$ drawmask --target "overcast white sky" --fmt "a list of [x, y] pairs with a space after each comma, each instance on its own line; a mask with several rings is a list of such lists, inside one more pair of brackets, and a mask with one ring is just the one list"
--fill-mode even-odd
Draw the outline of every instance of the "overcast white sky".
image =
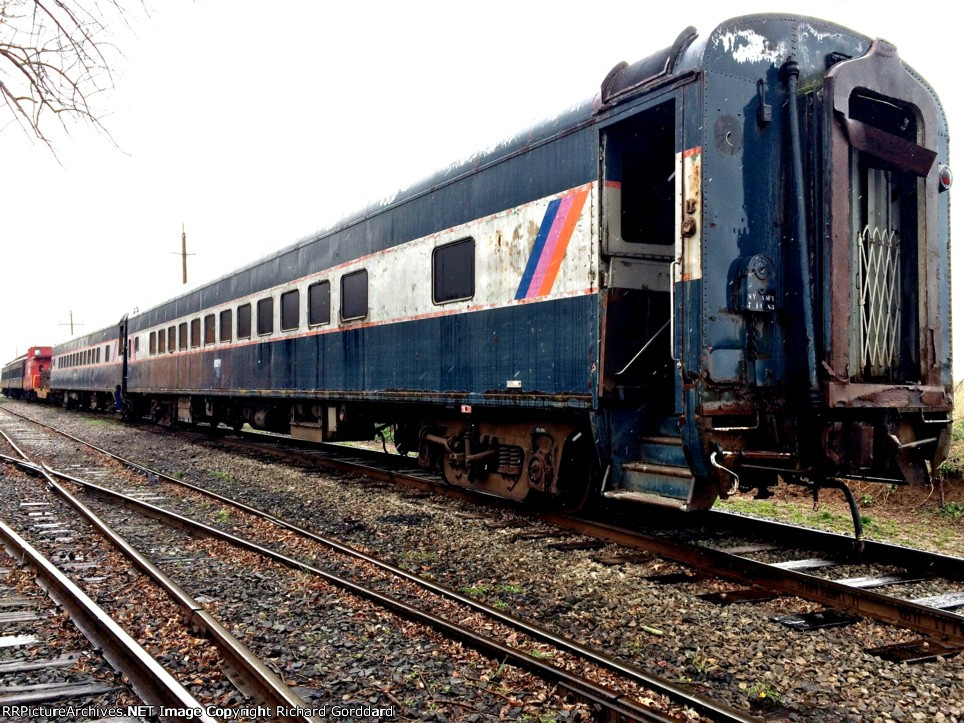
[[[359, 208], [593, 95], [615, 62], [637, 60], [668, 44], [690, 23], [706, 32], [725, 17], [780, 9], [825, 18], [895, 43], [901, 55], [938, 89], [950, 119], [952, 141], [962, 120], [954, 63], [947, 59], [960, 39], [943, 6], [859, 0], [814, 1], [774, 7], [773, 1], [660, 3], [626, 2], [373, 2], [331, 3], [285, 0], [268, 3], [239, 0], [167, 0], [113, 39], [126, 56], [119, 64], [116, 88], [98, 101], [108, 114], [103, 120], [121, 148], [80, 126], [56, 141], [60, 161], [11, 125], [0, 132], [0, 361], [8, 361], [31, 345], [56, 343], [70, 337], [66, 323], [72, 310], [79, 334], [109, 325], [136, 307], [143, 309], [181, 293], [180, 230], [187, 225], [191, 287], [293, 242]], [[964, 346], [958, 333], [955, 377], [964, 377]], [[957, 293], [958, 318], [964, 318], [964, 293]]]

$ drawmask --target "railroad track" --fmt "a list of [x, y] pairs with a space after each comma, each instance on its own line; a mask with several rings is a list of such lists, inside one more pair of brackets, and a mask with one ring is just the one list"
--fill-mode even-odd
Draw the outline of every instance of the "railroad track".
[[[637, 702], [632, 695], [591, 679], [617, 680], [636, 688], [635, 697], [667, 696], [681, 715], [685, 706], [716, 720], [750, 720], [746, 714], [711, 700], [533, 624], [522, 621], [497, 609], [353, 549], [336, 540], [318, 535], [221, 496], [213, 496], [218, 504], [231, 504], [247, 515], [254, 515], [301, 538], [357, 560], [378, 570], [382, 577], [380, 589], [336, 575], [306, 561], [306, 554], [294, 557], [236, 534], [229, 533], [146, 501], [136, 496], [121, 493], [77, 476], [44, 467], [46, 474], [82, 488], [95, 495], [196, 535], [212, 537], [304, 573], [310, 573], [359, 597], [366, 599], [460, 641], [495, 659], [510, 663], [546, 679], [596, 708], [606, 720], [667, 720], [665, 715]], [[153, 486], [161, 482], [191, 489], [191, 495], [202, 494], [212, 497], [211, 493], [126, 460], [120, 461], [142, 473]], [[508, 645], [478, 631], [490, 626], [493, 620], [523, 636], [522, 644]], [[84, 463], [84, 475], [106, 478], [108, 472]], [[472, 616], [484, 618], [470, 626], [452, 622]], [[417, 594], [399, 588], [402, 583], [420, 588]], [[45, 448], [50, 442], [34, 438], [31, 442]], [[426, 611], [426, 607], [445, 610], [445, 616]], [[192, 499], [184, 507], [196, 510], [198, 503]], [[548, 658], [563, 661], [563, 665], [547, 663]], [[426, 594], [439, 598], [425, 603]], [[420, 602], [413, 605], [405, 597]]]
[[[197, 705], [193, 698], [157, 665], [135, 641], [108, 622], [102, 610], [60, 572], [55, 565], [4, 523], [0, 522], [0, 542], [10, 556], [0, 575], [0, 719], [53, 720], [66, 715], [66, 709], [134, 714], [145, 701]], [[26, 501], [19, 511], [33, 527], [49, 531], [56, 522], [44, 502]], [[54, 601], [82, 626], [87, 639], [76, 629], [64, 625]], [[117, 678], [114, 671], [129, 671], [130, 685]]]
[[[788, 593], [835, 608], [832, 612], [809, 608], [814, 623], [839, 625], [851, 622], [853, 612], [925, 634], [915, 645], [902, 644], [893, 650], [868, 649], [872, 655], [907, 660], [925, 660], [956, 653], [962, 616], [938, 609], [924, 601], [897, 597], [901, 590], [929, 589], [944, 592], [940, 601], [954, 605], [961, 567], [960, 559], [869, 542], [860, 560], [852, 558], [848, 538], [715, 514], [706, 516], [699, 529], [662, 530], [655, 534], [545, 512], [536, 520], [555, 529], [591, 535], [640, 551], [639, 560], [655, 555], [685, 564], [687, 569], [674, 577], [693, 582], [708, 574], [724, 581], [713, 594], [716, 603], [753, 605]], [[276, 456], [299, 459], [307, 468], [332, 467], [384, 480], [402, 481], [420, 490], [440, 491], [434, 480], [402, 457], [370, 454], [365, 450], [336, 447], [308, 448], [255, 434], [258, 443], [252, 454], [265, 459]], [[873, 592], [875, 584], [885, 586], [898, 595], [886, 596]], [[525, 531], [518, 536], [549, 537], [552, 533]], [[800, 630], [807, 628], [808, 621], [786, 620]], [[464, 498], [464, 490], [440, 490]], [[504, 502], [488, 500], [497, 509], [506, 507]], [[937, 593], [918, 596], [935, 599]], [[631, 562], [632, 552], [621, 556]], [[887, 563], [887, 569], [874, 568]]]
[[[668, 514], [658, 526], [677, 521], [682, 527], [659, 534], [607, 523], [598, 519], [540, 511], [538, 519], [559, 528], [663, 557], [690, 567], [695, 575], [721, 577], [739, 586], [707, 597], [720, 604], [752, 603], [789, 595], [823, 605], [827, 609], [783, 616], [782, 623], [802, 631], [852, 623], [860, 616], [915, 631], [924, 637], [911, 642], [868, 649], [867, 653], [898, 662], [921, 662], [964, 652], [964, 615], [953, 612], [964, 607], [964, 559], [864, 539], [856, 556], [851, 537], [719, 512], [701, 515], [699, 529], [693, 530], [693, 519]], [[324, 466], [479, 503], [520, 509], [517, 505], [449, 487], [417, 467], [411, 459], [337, 445], [311, 445], [251, 432], [237, 442], [257, 452], [278, 455], [312, 466]], [[859, 567], [859, 574], [847, 573]]]
[[[652, 554], [689, 566], [695, 575], [721, 577], [740, 586], [710, 597], [721, 604], [749, 603], [790, 595], [827, 606], [826, 610], [786, 616], [784, 623], [800, 631], [852, 623], [859, 616], [915, 631], [925, 637], [908, 644], [867, 650], [870, 654], [896, 661], [920, 662], [964, 651], [964, 616], [953, 611], [964, 609], [964, 559], [870, 540], [863, 540], [858, 551], [847, 536], [720, 512], [710, 512], [701, 516], [695, 530], [692, 516], [665, 515], [657, 528], [679, 523], [680, 529], [664, 529], [661, 534], [608, 523], [597, 518], [539, 511], [537, 519], [559, 528]], [[336, 445], [307, 445], [255, 433], [242, 436], [241, 443], [253, 449], [299, 460], [308, 465], [329, 467], [476, 502], [520, 509], [518, 505], [448, 487], [420, 469], [410, 459]], [[904, 595], [905, 589], [930, 588], [929, 593]], [[859, 567], [860, 575], [847, 573]]]
[[[237, 684], [258, 703], [276, 712], [278, 720], [293, 721], [319, 720], [318, 716], [302, 713], [312, 707], [297, 695], [194, 599], [78, 498], [57, 482], [51, 472], [24, 457], [19, 459], [0, 454], [0, 459], [41, 477], [52, 492], [89, 526], [97, 531], [131, 563], [175, 601], [190, 631], [183, 634], [191, 636], [196, 629], [214, 644], [225, 664], [231, 669]], [[77, 586], [52, 563], [31, 550], [31, 546], [9, 527], [0, 522], [0, 536], [12, 554], [28, 559], [53, 596], [69, 613], [77, 625], [104, 653], [117, 670], [128, 676], [143, 701], [157, 710], [171, 712], [160, 716], [166, 720], [218, 720], [206, 711], [219, 708], [217, 704], [199, 702], [120, 627], [109, 614], [89, 600]], [[170, 624], [169, 619], [155, 621], [152, 627], [159, 629]], [[56, 522], [59, 534], [64, 534], [64, 523]], [[83, 553], [72, 553], [83, 560], [88, 556]], [[104, 569], [107, 574], [117, 574], [116, 570]]]

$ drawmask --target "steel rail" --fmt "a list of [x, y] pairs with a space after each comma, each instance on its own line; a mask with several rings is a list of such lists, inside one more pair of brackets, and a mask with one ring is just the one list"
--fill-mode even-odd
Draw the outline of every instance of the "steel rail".
[[[631, 720], [652, 721], [665, 721], [670, 720], [650, 709], [639, 705], [620, 693], [547, 663], [525, 652], [504, 644], [389, 596], [370, 589], [305, 562], [291, 557], [246, 539], [149, 503], [88, 481], [78, 479], [66, 473], [46, 468], [50, 474], [82, 487], [88, 491], [171, 526], [196, 534], [202, 534], [259, 555], [296, 570], [313, 574], [331, 584], [407, 618], [433, 628], [451, 638], [462, 640], [489, 657], [506, 660], [545, 679], [551, 680], [567, 690], [591, 702], [602, 706], [610, 713], [623, 716]], [[744, 715], [735, 720], [748, 720]]]
[[[721, 528], [732, 529], [736, 532], [761, 536], [838, 552], [853, 544], [853, 537], [839, 533], [800, 527], [777, 521], [765, 520], [722, 510], [713, 510], [705, 513], [703, 520]], [[864, 547], [860, 562], [874, 561], [884, 564], [906, 567], [916, 572], [928, 572], [943, 577], [964, 580], [964, 558], [866, 539], [862, 540]]]
[[186, 614], [188, 619], [208, 636], [228, 664], [242, 676], [244, 692], [277, 711], [284, 711], [275, 718], [282, 721], [321, 721], [319, 717], [302, 713], [312, 707], [295, 693], [253, 653], [188, 593], [115, 531], [103, 520], [55, 480], [54, 476], [70, 479], [79, 485], [83, 482], [54, 472], [45, 465], [38, 465], [0, 455], [6, 461], [11, 461], [38, 473], [46, 479], [48, 486], [79, 514], [143, 573], [163, 590]]
[[[649, 552], [740, 583], [759, 586], [781, 594], [793, 595], [839, 609], [845, 609], [866, 617], [959, 645], [964, 645], [964, 616], [948, 612], [814, 576], [801, 571], [779, 569], [767, 564], [701, 546], [621, 528], [605, 523], [552, 512], [542, 512], [535, 515], [542, 521], [578, 533]], [[913, 571], [923, 571], [954, 577], [964, 575], [964, 560], [930, 552], [865, 540], [861, 560], [891, 565], [905, 565]], [[470, 491], [435, 483], [397, 471], [338, 460], [331, 465], [340, 469], [356, 468], [378, 479], [404, 482], [413, 486], [479, 502], [480, 496]], [[758, 520], [754, 523], [758, 531], [771, 526], [782, 536], [799, 535], [804, 543], [832, 547], [833, 534]], [[840, 535], [836, 550], [853, 545], [853, 539]], [[312, 455], [302, 455], [317, 464], [331, 464], [327, 458]], [[493, 503], [519, 510], [521, 505], [497, 498]], [[373, 457], [378, 454], [352, 448], [352, 456]]]
[[[178, 479], [130, 460], [68, 433], [41, 422], [34, 422], [106, 455], [142, 474], [153, 475], [168, 482], [191, 490], [260, 518], [339, 552], [362, 560], [445, 598], [469, 607], [537, 639], [553, 645], [626, 677], [642, 685], [668, 696], [676, 702], [713, 717], [718, 720], [752, 721], [757, 719], [729, 706], [695, 694], [683, 688], [579, 643], [559, 636], [542, 627], [513, 616], [472, 598], [462, 595], [447, 587], [415, 575], [384, 561], [366, 554], [349, 546], [298, 526], [241, 502], [183, 480]], [[90, 484], [52, 470], [54, 474], [77, 484], [86, 485]], [[147, 504], [133, 498], [128, 498], [138, 505]], [[350, 469], [357, 469], [357, 465], [351, 465]], [[420, 479], [427, 485], [434, 484]]]
[[717, 550], [675, 540], [670, 540], [561, 514], [545, 512], [537, 516], [545, 522], [576, 532], [644, 551], [709, 572], [714, 575], [745, 584], [752, 584], [778, 593], [793, 595], [840, 609], [845, 609], [881, 622], [912, 630], [959, 645], [964, 645], [964, 617], [933, 608], [817, 577], [802, 572], [777, 568], [771, 565]]
[[[52, 563], [5, 523], [0, 520], [0, 540], [11, 556], [21, 564], [26, 563], [34, 569], [38, 580], [54, 601], [64, 609], [81, 632], [104, 656], [116, 670], [127, 677], [135, 691], [144, 703], [171, 711], [184, 711], [163, 716], [163, 720], [214, 723], [217, 719], [200, 711], [204, 710], [203, 706], [135, 640]], [[25, 461], [1, 455], [4, 462], [23, 465]], [[36, 473], [40, 468], [26, 463]]]
[[[537, 639], [555, 646], [666, 695], [679, 703], [722, 720], [752, 721], [756, 719], [728, 706], [694, 694], [677, 685], [654, 676], [635, 666], [629, 665], [601, 652], [555, 634], [547, 629], [508, 614], [480, 601], [463, 595], [443, 585], [425, 579], [339, 542], [298, 526], [233, 499], [127, 460], [116, 455], [111, 457], [138, 471], [157, 476], [164, 481], [186, 488], [265, 520], [302, 537], [326, 546], [343, 554], [357, 558], [440, 596], [473, 609]], [[53, 470], [54, 474], [77, 484], [87, 484]], [[128, 498], [138, 505], [145, 504], [135, 498]]]
[[[604, 523], [551, 512], [537, 514], [542, 521], [579, 533], [649, 552], [740, 583], [756, 585], [781, 594], [793, 595], [839, 609], [845, 609], [881, 622], [905, 628], [959, 645], [964, 645], [964, 617], [922, 605], [824, 579], [800, 571], [786, 570], [713, 549], [625, 529]], [[431, 482], [398, 471], [325, 458], [314, 455], [303, 455], [312, 462], [344, 470], [356, 470], [381, 480], [406, 482], [420, 489], [434, 491], [477, 502], [481, 496], [471, 491]], [[940, 566], [942, 556], [898, 547], [904, 561], [927, 560], [928, 567]], [[886, 556], [897, 546], [867, 542], [864, 553], [889, 564], [894, 564], [894, 560]], [[520, 509], [518, 505], [495, 497], [494, 504]], [[351, 449], [352, 454], [365, 457], [365, 450]], [[83, 439], [73, 438], [78, 442], [88, 444]]]
[[[652, 553], [742, 584], [756, 585], [781, 594], [793, 595], [834, 608], [847, 610], [883, 623], [897, 626], [958, 645], [964, 645], [964, 616], [948, 612], [814, 576], [801, 571], [779, 569], [767, 564], [713, 549], [621, 528], [605, 523], [552, 512], [535, 513], [541, 521], [578, 533]], [[923, 570], [956, 576], [964, 569], [964, 561], [944, 555], [872, 541], [864, 541], [863, 559], [891, 565], [903, 564], [915, 571]], [[470, 491], [431, 482], [396, 471], [337, 460], [332, 463], [326, 458], [313, 455], [302, 455], [316, 464], [330, 465], [343, 470], [353, 468], [378, 479], [404, 482], [420, 489], [426, 489], [478, 502], [481, 496]], [[805, 541], [830, 540], [817, 530], [777, 528], [784, 535], [797, 530]], [[520, 505], [496, 498], [495, 504], [520, 509]], [[840, 536], [841, 545], [852, 546], [852, 538]], [[351, 449], [351, 455], [365, 457], [365, 450]], [[758, 521], [758, 529], [771, 524], [765, 521]]]

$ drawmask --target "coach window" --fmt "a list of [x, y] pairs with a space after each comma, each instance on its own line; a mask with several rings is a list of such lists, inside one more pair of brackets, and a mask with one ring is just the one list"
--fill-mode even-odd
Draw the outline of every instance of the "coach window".
[[101, 362], [101, 350], [99, 346], [96, 350], [96, 354], [95, 363], [98, 364]]
[[156, 332], [150, 332], [149, 337], [149, 354], [154, 356], [157, 352], [157, 343]]
[[[171, 353], [175, 352], [176, 344], [176, 327], [172, 325], [173, 326], [168, 327], [168, 352]], [[182, 341], [186, 338], [186, 329], [181, 333], [182, 344], [181, 348], [186, 348], [186, 341]], [[183, 323], [181, 326], [185, 326]]]
[[183, 322], [178, 325], [178, 350], [184, 350], [188, 348], [187, 322]]
[[191, 328], [190, 343], [192, 348], [200, 347], [201, 341], [201, 321], [199, 317], [191, 321]]
[[433, 249], [433, 302], [439, 304], [454, 301], [470, 299], [474, 296], [475, 278], [475, 240], [470, 237]]
[[215, 316], [211, 314], [204, 317], [204, 344], [206, 345], [215, 343]]
[[220, 312], [220, 316], [219, 320], [220, 324], [220, 334], [219, 338], [220, 342], [228, 342], [232, 341], [232, 309], [227, 309]]
[[158, 330], [158, 353], [163, 354], [166, 350], [166, 346], [165, 342], [166, 338], [165, 333], [166, 335], [165, 329]]
[[341, 317], [343, 321], [365, 318], [368, 313], [368, 273], [365, 269], [341, 276]]
[[134, 340], [134, 352], [136, 355], [139, 351], [139, 343], [140, 337], [135, 335]]
[[273, 297], [268, 297], [258, 301], [257, 306], [257, 331], [258, 335], [267, 335], [273, 333]]
[[324, 281], [311, 285], [308, 290], [308, 325], [312, 326], [330, 323], [331, 312], [330, 309], [330, 298], [331, 294], [329, 281]]
[[245, 304], [237, 308], [237, 335], [238, 339], [243, 339], [250, 338], [251, 334], [251, 304]]
[[110, 355], [111, 349], [110, 345], [108, 345], [104, 347], [104, 361], [106, 362], [110, 362]]
[[300, 306], [300, 295], [298, 289], [281, 294], [281, 329], [284, 331], [296, 330], [299, 326]]

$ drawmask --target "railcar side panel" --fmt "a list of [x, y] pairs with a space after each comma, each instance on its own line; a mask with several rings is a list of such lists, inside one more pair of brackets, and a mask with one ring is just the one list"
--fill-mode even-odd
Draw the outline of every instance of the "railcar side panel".
[[[141, 351], [131, 359], [127, 389], [136, 393], [221, 393], [225, 390], [242, 390], [245, 395], [286, 396], [303, 389], [305, 397], [418, 400], [472, 398], [478, 403], [525, 393], [534, 405], [544, 396], [553, 405], [566, 397], [592, 399], [597, 322], [595, 239], [595, 202], [592, 184], [586, 184], [354, 260], [312, 276], [295, 277], [257, 293], [130, 332]], [[474, 293], [467, 299], [438, 304], [433, 300], [432, 251], [467, 238], [474, 244]], [[339, 319], [342, 302], [340, 279], [363, 270], [368, 276], [368, 312], [359, 320]], [[215, 344], [184, 344], [179, 334], [202, 316], [214, 315], [220, 325], [223, 311], [231, 314], [230, 342], [221, 342], [222, 328], [217, 328]], [[256, 323], [245, 338], [237, 339], [237, 308], [250, 304], [252, 309], [269, 297], [272, 301], [270, 333], [258, 336]], [[309, 324], [307, 299], [311, 287], [321, 282], [330, 282], [331, 321], [318, 326]], [[280, 295], [297, 290], [300, 302], [296, 329], [282, 330]], [[151, 335], [165, 331], [165, 351], [150, 355]], [[172, 352], [171, 329], [175, 330], [176, 345]]]

